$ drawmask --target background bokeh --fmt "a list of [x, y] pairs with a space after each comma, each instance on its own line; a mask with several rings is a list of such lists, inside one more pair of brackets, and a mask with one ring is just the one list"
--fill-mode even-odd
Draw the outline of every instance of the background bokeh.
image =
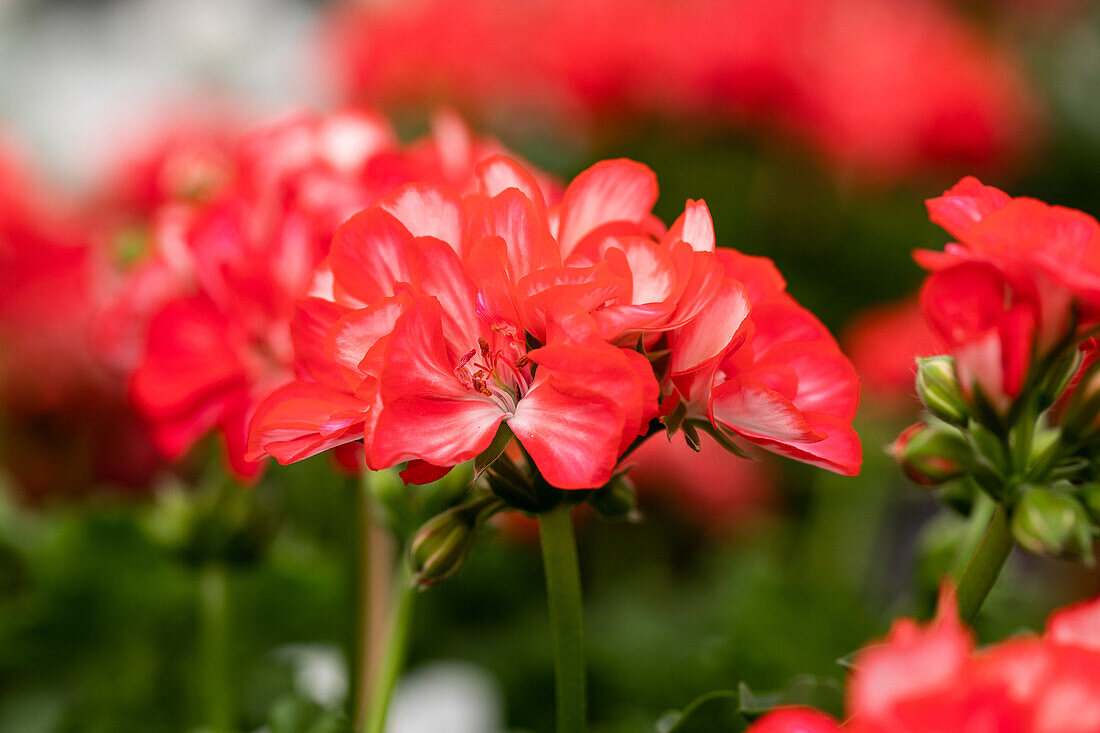
[[[579, 529], [594, 733], [652, 730], [659, 715], [715, 688], [779, 690], [801, 674], [815, 675], [821, 703], [839, 713], [844, 658], [900, 614], [928, 615], [963, 521], [903, 478], [884, 449], [917, 414], [910, 358], [929, 349], [927, 337], [903, 303], [922, 279], [909, 254], [914, 247], [940, 247], [948, 236], [929, 223], [922, 203], [970, 172], [1009, 191], [1100, 214], [1100, 10], [1084, 0], [784, 0], [774, 3], [710, 0], [507, 2], [418, 0], [347, 4], [285, 0], [11, 0], [0, 4], [0, 137], [43, 188], [36, 228], [20, 224], [20, 186], [0, 187], [0, 256], [36, 231], [48, 249], [50, 228], [86, 226], [68, 207], [87, 208], [148, 141], [187, 124], [237, 130], [289, 109], [366, 105], [393, 117], [404, 140], [423, 134], [436, 109], [456, 109], [470, 124], [565, 180], [600, 158], [626, 156], [653, 167], [662, 187], [656, 214], [671, 222], [688, 198], [707, 200], [720, 244], [773, 258], [800, 302], [822, 318], [848, 348], [865, 382], [858, 428], [866, 451], [863, 475], [849, 480], [788, 462], [732, 460], [708, 444], [698, 456], [679, 445], [640, 454], [637, 480], [645, 519], [636, 525], [584, 518]], [[354, 534], [353, 483], [322, 458], [268, 472], [257, 486], [245, 490], [195, 467], [217, 446], [204, 444], [184, 470], [169, 471], [152, 456], [143, 476], [74, 470], [92, 449], [72, 437], [93, 419], [106, 450], [132, 453], [141, 429], [85, 397], [94, 387], [77, 383], [74, 408], [29, 406], [36, 388], [5, 364], [0, 435], [5, 463], [0, 478], [0, 732], [195, 730], [199, 720], [201, 558], [215, 552], [229, 563], [231, 698], [239, 730], [315, 733], [343, 730], [355, 582], [347, 561]], [[505, 522], [480, 544], [459, 574], [421, 595], [414, 620], [409, 673], [399, 689], [391, 730], [487, 733], [553, 728], [551, 655], [538, 547], [530, 528]], [[984, 640], [1039, 627], [1051, 608], [1100, 590], [1096, 572], [1017, 551], [975, 629]], [[0, 333], [40, 301], [63, 307], [66, 283], [49, 281], [29, 306], [0, 298]], [[0, 285], [14, 293], [21, 260], [0, 259]]]

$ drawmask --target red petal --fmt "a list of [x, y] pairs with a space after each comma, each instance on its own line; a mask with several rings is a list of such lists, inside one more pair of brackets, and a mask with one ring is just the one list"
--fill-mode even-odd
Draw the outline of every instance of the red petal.
[[413, 460], [408, 462], [407, 467], [399, 474], [405, 484], [412, 484], [421, 485], [431, 483], [444, 477], [452, 470], [453, 466], [438, 466], [422, 460]]
[[804, 415], [789, 400], [752, 377], [739, 376], [718, 385], [712, 391], [710, 408], [713, 421], [749, 439], [764, 439], [786, 443], [793, 442], [803, 443], [821, 440], [823, 435], [814, 431]]
[[1095, 598], [1059, 610], [1052, 614], [1048, 622], [1046, 636], [1056, 644], [1078, 647], [1100, 652], [1100, 600]]
[[516, 161], [503, 155], [493, 155], [479, 162], [475, 168], [475, 173], [481, 185], [481, 192], [491, 198], [510, 188], [518, 189], [533, 203], [538, 211], [545, 216], [546, 204], [541, 190], [533, 176]]
[[957, 239], [962, 239], [966, 233], [973, 225], [995, 210], [1005, 207], [1012, 200], [1007, 194], [993, 187], [983, 185], [978, 179], [969, 176], [964, 178], [941, 197], [930, 199], [926, 202], [931, 220], [943, 228]]
[[671, 367], [672, 374], [681, 374], [698, 368], [720, 357], [739, 336], [741, 328], [749, 314], [750, 304], [741, 283], [727, 278], [718, 294], [695, 318], [677, 332], [672, 348]]
[[679, 241], [683, 241], [689, 244], [693, 250], [713, 252], [715, 248], [715, 235], [712, 218], [704, 200], [694, 201], [689, 199], [686, 204], [685, 209], [669, 229], [665, 236], [663, 241], [669, 245]]
[[[305, 382], [293, 382], [280, 388], [267, 397], [256, 410], [251, 420], [246, 458], [254, 461], [266, 454], [274, 456], [280, 463], [288, 464], [316, 454], [335, 446], [354, 441], [362, 437], [354, 417], [365, 415], [370, 408], [369, 404], [349, 394], [317, 384]], [[339, 432], [322, 431], [322, 427], [335, 417], [344, 420], [348, 428]]]
[[826, 714], [811, 708], [795, 707], [775, 708], [759, 719], [748, 729], [748, 733], [837, 733], [842, 729], [836, 721]]
[[562, 379], [552, 379], [541, 372], [532, 388], [520, 402], [508, 425], [531, 456], [543, 477], [552, 485], [562, 489], [596, 488], [609, 481], [619, 454], [618, 448], [623, 430], [623, 417], [618, 407], [611, 398]]
[[513, 283], [535, 270], [560, 266], [561, 258], [557, 245], [550, 234], [545, 214], [540, 214], [535, 204], [521, 191], [511, 187], [485, 202], [470, 222], [470, 237], [476, 242], [487, 236], [498, 236], [504, 239], [509, 270]]
[[424, 183], [407, 184], [394, 194], [380, 201], [378, 205], [390, 213], [415, 237], [430, 236], [447, 243], [458, 252], [461, 248], [464, 225], [462, 209], [458, 199], [451, 191], [443, 187]]
[[334, 237], [329, 259], [338, 291], [346, 292], [365, 304], [395, 295], [395, 283], [415, 283], [417, 279], [415, 250], [412, 236], [402, 223], [381, 208], [374, 207], [356, 214], [339, 227]]
[[652, 170], [642, 164], [625, 159], [601, 161], [580, 174], [571, 182], [564, 193], [560, 207], [560, 223], [557, 238], [564, 260], [583, 236], [599, 226], [614, 221], [640, 222], [647, 217], [658, 197], [657, 179]]
[[131, 387], [133, 396], [143, 410], [153, 416], [193, 410], [197, 404], [221, 392], [244, 388], [247, 374], [228, 335], [226, 320], [206, 299], [195, 298], [168, 303], [151, 321], [144, 359], [133, 374]]

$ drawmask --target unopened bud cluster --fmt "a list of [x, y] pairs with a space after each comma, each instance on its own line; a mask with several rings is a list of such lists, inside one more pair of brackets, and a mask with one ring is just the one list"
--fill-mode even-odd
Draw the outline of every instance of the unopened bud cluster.
[[1096, 458], [1100, 444], [1100, 381], [1091, 365], [1085, 367], [1075, 345], [1045, 361], [1037, 372], [1029, 375], [1023, 391], [1007, 410], [994, 410], [978, 388], [963, 394], [952, 356], [918, 359], [916, 390], [927, 412], [923, 420], [905, 429], [889, 449], [911, 481], [926, 487], [943, 487], [944, 501], [953, 502], [959, 494], [981, 490], [1008, 509], [1012, 534], [1019, 544], [1032, 552], [1093, 562], [1092, 544], [1100, 526], [1100, 461]]

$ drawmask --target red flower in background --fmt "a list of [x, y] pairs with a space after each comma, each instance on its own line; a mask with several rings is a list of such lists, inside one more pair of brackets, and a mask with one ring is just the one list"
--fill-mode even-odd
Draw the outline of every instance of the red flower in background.
[[954, 356], [961, 388], [968, 396], [978, 387], [994, 408], [1004, 413], [1023, 388], [1033, 361], [1045, 355], [1063, 339], [1100, 322], [1100, 223], [1085, 213], [1023, 197], [1013, 198], [968, 176], [940, 197], [927, 202], [931, 218], [956, 238], [943, 252], [917, 251], [916, 260], [932, 271], [921, 290], [921, 308], [930, 327]]
[[977, 651], [970, 635], [957, 620], [953, 596], [946, 595], [936, 620], [923, 627], [908, 619], [898, 620], [884, 642], [865, 647], [856, 657], [848, 694], [849, 719], [842, 725], [808, 709], [781, 709], [765, 716], [748, 729], [754, 733], [790, 733], [844, 731], [856, 733], [938, 733], [942, 731], [996, 731], [1000, 733], [1087, 733], [1100, 729], [1100, 599], [1057, 611], [1049, 619], [1045, 635], [1017, 637]]
[[126, 489], [144, 489], [161, 465], [148, 438], [148, 427], [126, 402], [124, 377], [101, 360], [92, 343], [93, 315], [105, 297], [95, 278], [109, 264], [88, 233], [94, 224], [78, 216], [72, 202], [40, 188], [9, 150], [0, 150], [0, 269], [5, 275], [0, 293], [0, 419], [4, 424], [2, 463], [13, 475], [20, 490], [32, 498], [87, 492], [92, 485], [109, 485]]
[[158, 446], [172, 460], [180, 457], [200, 438], [214, 429], [222, 436], [233, 472], [244, 479], [256, 476], [261, 464], [245, 458], [246, 426], [261, 399], [294, 376], [291, 325], [296, 300], [305, 293], [315, 266], [327, 253], [334, 231], [343, 220], [408, 180], [426, 180], [469, 186], [474, 162], [500, 149], [494, 142], [473, 139], [459, 120], [441, 117], [431, 138], [406, 146], [400, 145], [387, 122], [365, 112], [347, 111], [326, 116], [296, 115], [251, 131], [231, 145], [227, 167], [214, 177], [226, 183], [198, 201], [173, 201], [154, 211], [155, 253], [134, 275], [153, 284], [148, 290], [153, 302], [123, 302], [115, 314], [121, 316], [138, 311], [148, 315], [147, 337], [132, 382], [132, 394], [153, 423]]
[[628, 476], [637, 488], [641, 507], [655, 505], [669, 508], [691, 523], [716, 534], [724, 534], [742, 527], [759, 518], [775, 505], [777, 475], [772, 462], [766, 459], [748, 460], [724, 450], [710, 438], [702, 437], [702, 450], [697, 453], [678, 437], [668, 440], [659, 433], [632, 453], [626, 463], [634, 464]]
[[870, 407], [888, 414], [911, 412], [919, 404], [914, 386], [916, 371], [916, 358], [930, 356], [940, 353], [942, 346], [925, 321], [916, 298], [908, 298], [899, 302], [876, 306], [862, 312], [850, 322], [842, 339], [845, 353], [849, 355], [861, 381], [865, 397], [871, 397]]
[[497, 0], [427, 0], [415, 3], [344, 7], [332, 20], [324, 43], [342, 87], [351, 98], [402, 104], [447, 101], [482, 110], [506, 107], [521, 114], [554, 112], [570, 119], [570, 130], [580, 123], [640, 116], [774, 128], [811, 145], [833, 164], [872, 179], [890, 179], [930, 169], [991, 168], [1010, 162], [1032, 138], [1037, 127], [1035, 103], [1013, 58], [984, 39], [943, 4], [917, 0], [781, 0], [767, 3], [721, 0], [597, 0], [515, 4]]

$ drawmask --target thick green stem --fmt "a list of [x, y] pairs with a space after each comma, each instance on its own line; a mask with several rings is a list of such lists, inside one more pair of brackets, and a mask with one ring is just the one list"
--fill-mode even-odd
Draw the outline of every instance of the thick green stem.
[[229, 733], [234, 729], [230, 671], [228, 658], [230, 637], [229, 624], [228, 574], [224, 565], [214, 561], [202, 567], [198, 575], [199, 609], [199, 644], [198, 685], [204, 717], [204, 728], [215, 733]]
[[545, 571], [552, 636], [555, 650], [555, 671], [558, 733], [581, 733], [585, 730], [586, 694], [582, 604], [578, 561], [571, 517], [573, 507], [565, 504], [539, 516], [540, 539]]
[[405, 562], [401, 562], [401, 571], [395, 574], [392, 596], [394, 606], [390, 616], [385, 650], [369, 700], [368, 717], [365, 733], [380, 733], [384, 731], [389, 704], [394, 688], [403, 668], [406, 654], [412, 613], [417, 590], [413, 584]]
[[379, 653], [384, 644], [390, 610], [395, 558], [397, 553], [395, 540], [389, 531], [374, 515], [371, 497], [371, 483], [375, 474], [364, 467], [360, 478], [350, 483], [348, 508], [351, 526], [347, 548], [353, 620], [349, 665], [349, 707], [355, 730], [363, 730], [370, 708], [370, 694], [377, 678], [380, 661]]
[[973, 621], [993, 586], [1014, 546], [1014, 542], [1007, 519], [1007, 513], [1003, 505], [998, 504], [993, 512], [988, 526], [982, 539], [958, 581], [957, 596], [960, 617], [968, 623]]

